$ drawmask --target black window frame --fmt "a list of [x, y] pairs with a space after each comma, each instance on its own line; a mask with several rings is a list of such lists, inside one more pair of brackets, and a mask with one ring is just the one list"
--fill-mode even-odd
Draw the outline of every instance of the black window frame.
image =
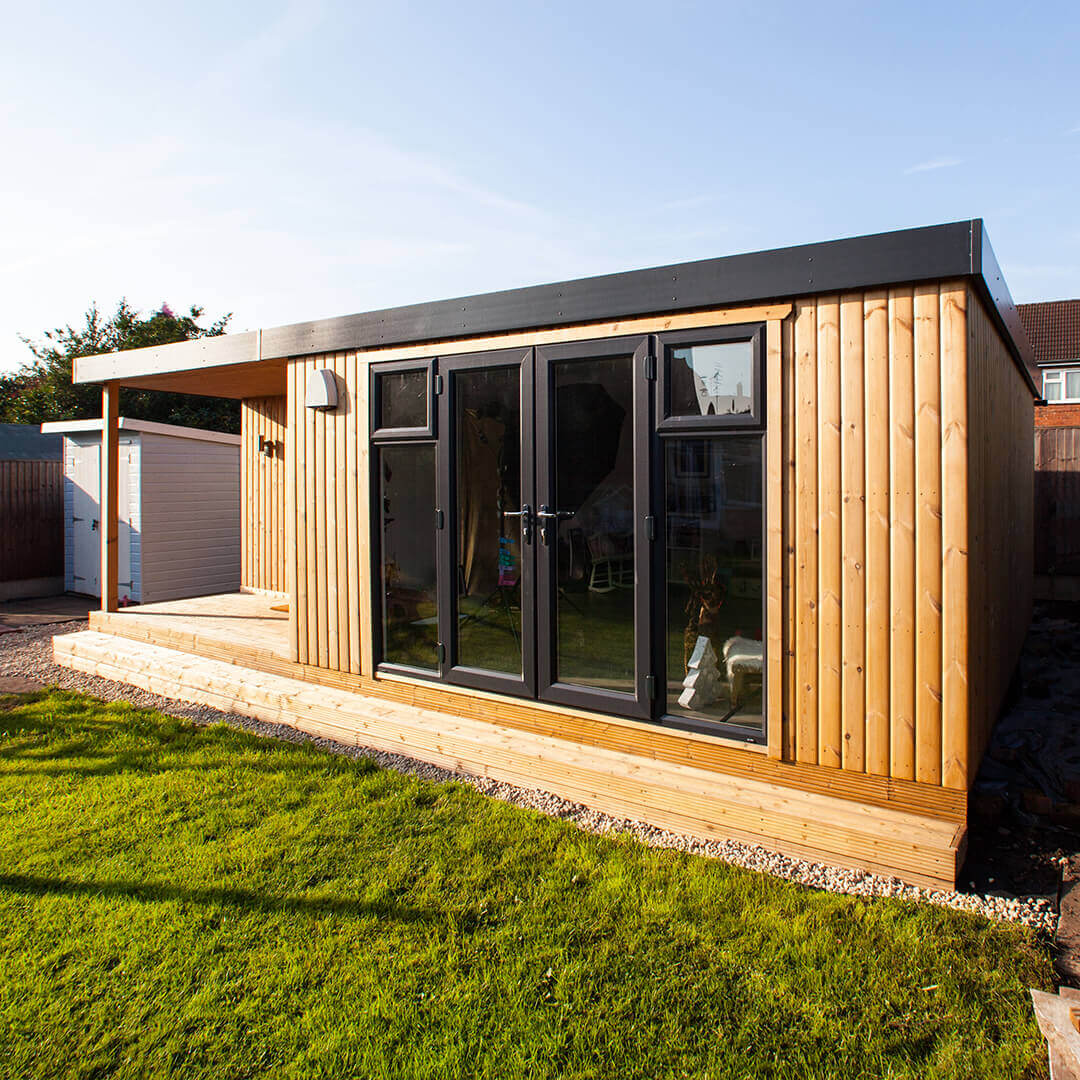
[[[661, 630], [654, 634], [653, 660], [658, 682], [654, 722], [661, 726], [696, 732], [758, 746], [768, 746], [768, 704], [770, 692], [780, 692], [780, 688], [770, 688], [768, 678], [767, 633], [769, 564], [768, 555], [768, 449], [766, 425], [765, 337], [766, 322], [759, 322], [656, 334], [657, 373], [654, 416], [657, 448], [652, 476], [652, 500], [658, 523], [653, 572], [656, 626]], [[666, 638], [668, 631], [668, 546], [666, 441], [677, 439], [709, 439], [713, 438], [758, 439], [761, 445], [761, 490], [762, 580], [761, 619], [763, 650], [761, 729], [725, 721], [700, 719], [668, 712], [668, 680]], [[719, 416], [667, 417], [669, 382], [666, 375], [670, 348], [690, 344], [709, 344], [754, 340], [753, 407], [751, 414], [737, 418]]]
[[[436, 439], [436, 420], [437, 414], [435, 357], [416, 360], [372, 362], [370, 366], [370, 394], [371, 442], [430, 440]], [[425, 425], [413, 427], [381, 427], [382, 405], [381, 379], [383, 375], [403, 374], [418, 371], [426, 374], [426, 402], [427, 420]]]
[[[696, 330], [657, 334], [656, 431], [663, 434], [714, 433], [718, 430], [729, 431], [764, 427], [766, 412], [764, 367], [766, 323], [760, 322], [721, 326]], [[751, 410], [749, 414], [701, 416], [670, 414], [671, 379], [670, 375], [671, 349], [688, 345], [732, 344], [747, 341], [752, 342], [752, 371]]]

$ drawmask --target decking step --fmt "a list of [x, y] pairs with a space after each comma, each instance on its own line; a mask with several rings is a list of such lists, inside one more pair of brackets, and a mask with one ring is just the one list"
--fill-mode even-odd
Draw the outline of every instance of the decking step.
[[54, 657], [64, 666], [134, 685], [158, 694], [297, 728], [310, 734], [405, 755], [450, 769], [549, 791], [610, 814], [637, 819], [705, 839], [729, 838], [756, 843], [798, 857], [894, 875], [917, 884], [952, 887], [964, 829], [952, 823], [901, 810], [878, 807], [552, 737], [264, 672], [94, 630], [54, 638]]

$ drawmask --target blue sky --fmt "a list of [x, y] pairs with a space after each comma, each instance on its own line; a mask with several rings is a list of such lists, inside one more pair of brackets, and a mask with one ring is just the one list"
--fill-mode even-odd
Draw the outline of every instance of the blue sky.
[[22, 4], [8, 9], [0, 50], [0, 370], [15, 367], [30, 355], [16, 337], [79, 318], [92, 299], [108, 310], [122, 295], [143, 309], [201, 303], [211, 315], [232, 310], [236, 330], [534, 283], [982, 215], [1016, 300], [1080, 297], [1080, 5], [1066, 4], [545, 3], [257, 3], [118, 4], [106, 3]]

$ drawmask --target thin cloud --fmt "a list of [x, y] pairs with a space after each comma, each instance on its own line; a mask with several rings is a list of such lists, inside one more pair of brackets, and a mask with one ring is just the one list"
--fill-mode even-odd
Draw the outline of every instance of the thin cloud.
[[916, 164], [904, 170], [905, 175], [936, 170], [944, 168], [954, 167], [962, 163], [962, 159], [954, 157], [944, 157], [930, 160]]

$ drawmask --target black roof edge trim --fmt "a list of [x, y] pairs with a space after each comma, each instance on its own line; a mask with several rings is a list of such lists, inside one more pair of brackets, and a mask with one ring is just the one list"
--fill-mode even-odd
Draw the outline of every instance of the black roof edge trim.
[[1035, 397], [1041, 397], [1041, 386], [1033, 349], [1026, 333], [981, 219], [972, 219], [972, 272], [977, 290], [1003, 337], [1021, 373]]
[[[254, 362], [333, 352], [446, 342], [467, 338], [686, 311], [783, 301], [794, 298], [970, 277], [1023, 375], [1035, 393], [1033, 353], [979, 218], [954, 222], [585, 278], [279, 326], [259, 331], [198, 340], [198, 353], [217, 356], [217, 364]], [[195, 347], [193, 342], [129, 352], [143, 354], [147, 367], [139, 375], [153, 375], [155, 359], [176, 356], [171, 350]], [[204, 364], [208, 378], [216, 363]], [[189, 369], [169, 366], [170, 373]]]
[[382, 310], [267, 329], [263, 330], [261, 355], [265, 359], [362, 348], [385, 347], [674, 312], [971, 275], [972, 221], [964, 221], [638, 270]]

